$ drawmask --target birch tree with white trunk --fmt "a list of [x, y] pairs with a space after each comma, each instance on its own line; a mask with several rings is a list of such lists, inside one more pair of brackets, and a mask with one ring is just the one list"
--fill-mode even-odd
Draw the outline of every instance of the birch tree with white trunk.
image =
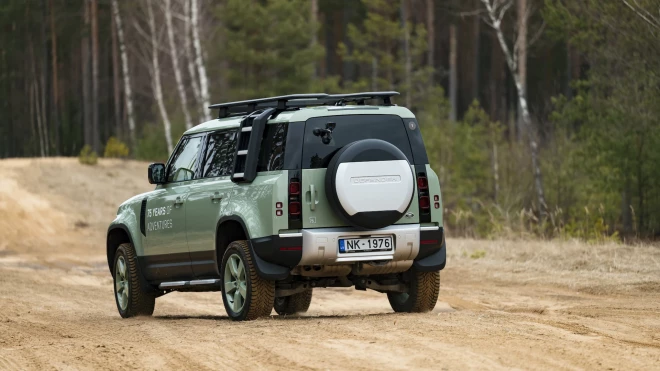
[[177, 51], [178, 49], [176, 45], [174, 34], [174, 30], [172, 18], [172, 13], [171, 0], [165, 0], [163, 4], [169, 47], [169, 52], [171, 59], [175, 79], [184, 117], [186, 130], [192, 128], [192, 121], [188, 106], [188, 100], [184, 85], [179, 63], [179, 57]]
[[191, 0], [183, 0], [184, 10], [183, 16], [184, 22], [184, 49], [186, 57], [186, 63], [189, 75], [194, 98], [198, 109], [202, 106], [200, 89], [195, 66], [195, 59], [193, 51], [191, 38], [192, 34], [191, 7]]
[[131, 86], [128, 58], [126, 48], [121, 17], [117, 0], [112, 0], [112, 9], [115, 22], [122, 65], [122, 70], [124, 90], [124, 96], [128, 120], [130, 141], [133, 152], [135, 154], [136, 147], [135, 122], [133, 104], [133, 96]]
[[493, 28], [495, 32], [502, 51], [514, 81], [517, 90], [523, 125], [525, 126], [530, 148], [535, 188], [540, 211], [542, 215], [546, 213], [547, 205], [545, 200], [545, 196], [540, 163], [538, 144], [531, 120], [530, 116], [525, 88], [520, 73], [518, 62], [518, 42], [514, 42], [514, 49], [512, 53], [506, 41], [502, 28], [502, 21], [507, 11], [513, 4], [513, 0], [481, 0], [486, 10], [486, 23]]
[[203, 117], [206, 121], [210, 120], [210, 113], [208, 107], [210, 105], [210, 101], [208, 87], [208, 80], [203, 58], [203, 53], [201, 45], [200, 36], [199, 5], [197, 0], [191, 0], [191, 22], [194, 48], [195, 52], [195, 63], [197, 67], [200, 84], [200, 98], [202, 105], [202, 111]]
[[156, 28], [152, 5], [152, 0], [147, 0], [147, 5], [148, 21], [150, 33], [151, 60], [152, 64], [151, 68], [152, 78], [152, 86], [162, 120], [163, 120], [164, 131], [168, 152], [170, 154], [173, 150], [173, 145], [171, 131], [171, 125], [164, 101], [162, 90], [160, 75], [160, 65], [158, 55], [158, 41]]

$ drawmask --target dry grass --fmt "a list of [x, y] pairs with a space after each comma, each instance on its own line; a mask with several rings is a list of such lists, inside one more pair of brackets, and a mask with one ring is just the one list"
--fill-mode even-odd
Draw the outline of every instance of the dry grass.
[[448, 264], [464, 267], [483, 267], [495, 279], [502, 278], [511, 279], [511, 275], [518, 275], [520, 280], [543, 281], [597, 294], [633, 290], [643, 290], [660, 292], [660, 246], [646, 244], [628, 245], [615, 243], [589, 244], [577, 240], [563, 241], [536, 241], [532, 240], [522, 241], [498, 240], [489, 241], [466, 239], [448, 239]]

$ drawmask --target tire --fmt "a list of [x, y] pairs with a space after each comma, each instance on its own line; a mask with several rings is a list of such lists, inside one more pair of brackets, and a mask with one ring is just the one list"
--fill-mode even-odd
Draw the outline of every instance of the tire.
[[278, 315], [292, 315], [298, 313], [303, 313], [307, 312], [311, 303], [313, 290], [309, 289], [307, 290], [290, 296], [275, 298], [274, 308]]
[[136, 316], [152, 316], [155, 306], [155, 296], [144, 291], [140, 283], [140, 276], [137, 258], [133, 245], [130, 243], [123, 243], [117, 249], [115, 255], [113, 267], [113, 284], [117, 308], [122, 318], [128, 318]]
[[[221, 273], [223, 285], [223, 302], [227, 313], [230, 318], [237, 321], [252, 320], [270, 315], [274, 302], [275, 286], [274, 282], [263, 279], [257, 274], [249, 247], [246, 241], [236, 241], [231, 243], [226, 250], [222, 260]], [[231, 259], [233, 268], [227, 265]]]
[[431, 311], [435, 306], [439, 295], [440, 279], [440, 272], [419, 272], [411, 269], [408, 274], [410, 275], [409, 286], [409, 293], [389, 293], [387, 294], [390, 305], [395, 312], [420, 313]]

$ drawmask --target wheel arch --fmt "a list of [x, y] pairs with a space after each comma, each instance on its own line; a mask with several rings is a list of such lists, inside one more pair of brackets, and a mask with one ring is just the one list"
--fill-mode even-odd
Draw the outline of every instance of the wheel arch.
[[218, 272], [218, 275], [221, 271], [220, 267], [224, 253], [229, 244], [232, 242], [240, 240], [246, 240], [249, 244], [250, 237], [249, 232], [243, 219], [237, 216], [226, 216], [219, 219], [216, 226], [215, 247], [216, 260]]
[[130, 243], [134, 245], [133, 240], [130, 232], [128, 228], [123, 224], [115, 224], [110, 227], [107, 232], [106, 251], [109, 271], [112, 275], [113, 269], [113, 265], [116, 251], [119, 246], [124, 243]]

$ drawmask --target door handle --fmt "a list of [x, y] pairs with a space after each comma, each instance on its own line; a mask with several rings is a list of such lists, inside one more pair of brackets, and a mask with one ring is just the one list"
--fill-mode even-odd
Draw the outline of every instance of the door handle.
[[313, 184], [310, 184], [310, 197], [311, 195], [310, 209], [313, 211], [315, 211], [315, 207], [318, 202], [316, 198], [316, 194], [315, 187]]
[[178, 207], [184, 203], [183, 199], [181, 197], [177, 197], [174, 202], [174, 206], [177, 207]]
[[210, 196], [211, 201], [214, 203], [216, 203], [222, 200], [223, 196], [218, 193], [220, 192], [216, 192]]

